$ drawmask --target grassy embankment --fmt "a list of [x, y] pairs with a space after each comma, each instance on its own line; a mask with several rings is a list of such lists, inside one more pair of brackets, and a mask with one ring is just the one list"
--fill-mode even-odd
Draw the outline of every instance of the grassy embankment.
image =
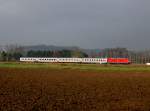
[[100, 72], [98, 71], [115, 72], [150, 72], [150, 68], [149, 66], [141, 65], [118, 65], [102, 64], [104, 65], [96, 64], [83, 64], [67, 63], [29, 63], [13, 62], [1, 62], [0, 64], [0, 68], [44, 68], [61, 70], [62, 69], [78, 70], [85, 71], [96, 71]]

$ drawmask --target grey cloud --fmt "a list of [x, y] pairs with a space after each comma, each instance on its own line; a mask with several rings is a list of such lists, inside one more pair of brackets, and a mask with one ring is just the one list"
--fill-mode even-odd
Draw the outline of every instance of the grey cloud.
[[97, 48], [114, 47], [121, 46], [119, 47], [138, 48], [150, 48], [150, 43], [149, 45], [150, 37], [150, 9], [149, 7], [150, 1], [148, 0], [90, 0], [0, 0], [0, 44], [11, 44], [15, 43], [27, 45], [36, 44], [41, 44], [64, 45], [74, 45], [79, 46], [85, 48]]

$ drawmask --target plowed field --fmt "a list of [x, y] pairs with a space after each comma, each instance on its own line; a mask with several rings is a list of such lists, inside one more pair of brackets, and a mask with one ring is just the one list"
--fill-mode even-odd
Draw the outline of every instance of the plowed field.
[[21, 68], [9, 67], [0, 67], [0, 111], [150, 111], [150, 72], [148, 71], [142, 72], [144, 71], [105, 71], [91, 71], [75, 69], [67, 69], [45, 68], [41, 67], [37, 68], [25, 68], [19, 67]]

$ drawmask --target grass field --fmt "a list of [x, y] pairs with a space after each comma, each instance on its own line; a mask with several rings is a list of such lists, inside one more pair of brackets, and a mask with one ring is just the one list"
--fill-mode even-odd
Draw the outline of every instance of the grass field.
[[56, 64], [24, 63], [0, 63], [0, 111], [150, 111], [150, 67], [138, 65], [111, 65], [75, 64]]
[[116, 65], [102, 64], [104, 65], [96, 64], [81, 64], [65, 63], [54, 63], [56, 64], [52, 63], [28, 63], [12, 62], [0, 62], [0, 68], [38, 68], [51, 69], [55, 69], [59, 70], [64, 69], [72, 69], [76, 70], [74, 69], [85, 71], [95, 71], [102, 72], [100, 71], [109, 72], [123, 72], [121, 71], [126, 72], [150, 72], [150, 66], [142, 65]]

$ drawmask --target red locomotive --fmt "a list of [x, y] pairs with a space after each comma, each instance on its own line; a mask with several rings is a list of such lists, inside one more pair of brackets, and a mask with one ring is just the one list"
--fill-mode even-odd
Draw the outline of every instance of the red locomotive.
[[113, 64], [130, 64], [131, 63], [128, 58], [108, 58], [107, 61], [108, 63]]

